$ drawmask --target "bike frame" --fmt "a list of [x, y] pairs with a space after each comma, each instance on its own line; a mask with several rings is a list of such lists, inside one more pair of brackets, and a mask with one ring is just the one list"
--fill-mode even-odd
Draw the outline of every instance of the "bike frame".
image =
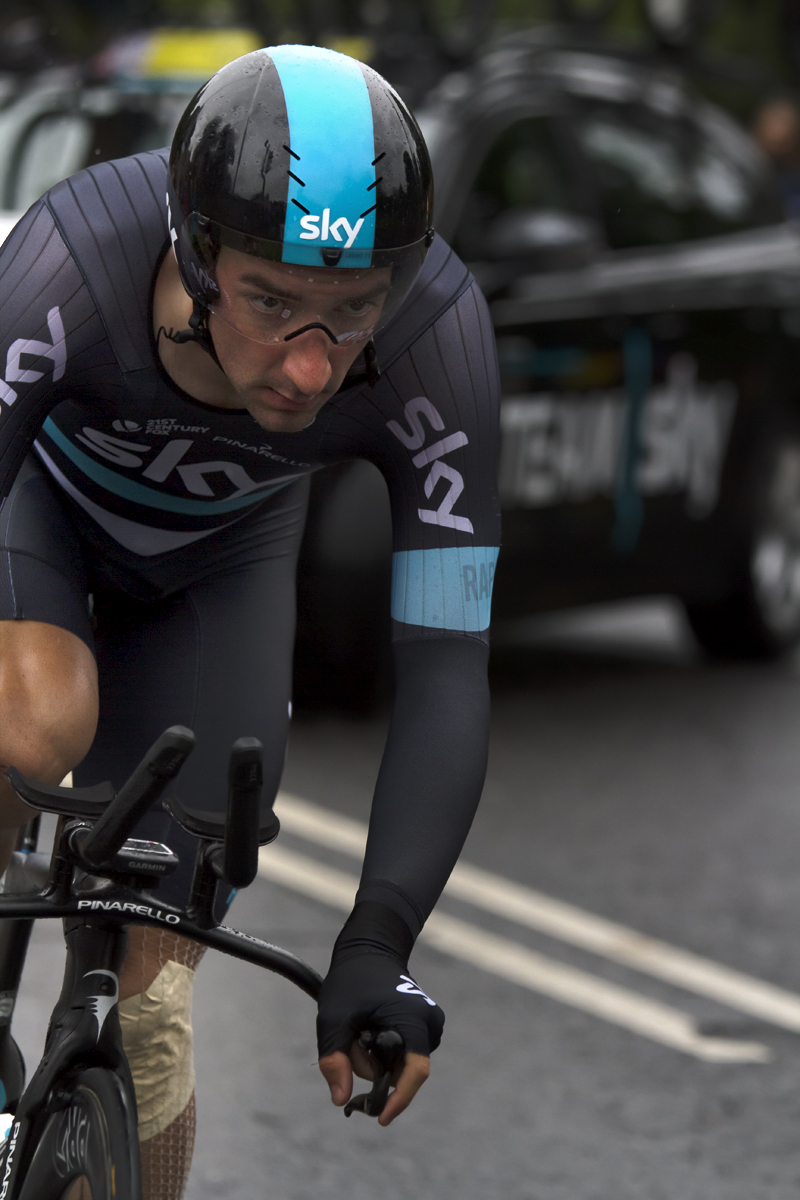
[[[24, 1070], [8, 1029], [33, 920], [62, 918], [67, 949], [63, 987], [48, 1028], [43, 1058], [19, 1101], [14, 1093], [3, 1103], [14, 1119], [0, 1157], [0, 1200], [14, 1200], [42, 1136], [46, 1116], [69, 1104], [71, 1092], [82, 1072], [95, 1069], [115, 1075], [127, 1127], [136, 1130], [135, 1091], [122, 1044], [118, 1013], [119, 975], [126, 954], [129, 924], [140, 924], [172, 931], [208, 947], [282, 975], [317, 1001], [323, 981], [318, 973], [292, 953], [217, 922], [214, 911], [220, 885], [239, 888], [251, 884], [257, 873], [259, 846], [277, 837], [279, 823], [272, 810], [261, 811], [262, 747], [255, 738], [239, 738], [231, 749], [227, 814], [224, 823], [183, 806], [173, 793], [162, 804], [179, 825], [198, 840], [189, 900], [183, 909], [155, 899], [159, 881], [180, 865], [168, 846], [131, 837], [139, 820], [161, 799], [194, 745], [194, 733], [182, 726], [172, 726], [163, 733], [117, 793], [109, 782], [77, 790], [35, 783], [10, 766], [5, 773], [16, 793], [32, 807], [60, 815], [47, 883], [41, 891], [0, 895], [0, 1053], [15, 1066], [14, 1088], [23, 1089]], [[372, 1093], [350, 1098], [344, 1116], [358, 1110], [379, 1117], [402, 1058], [404, 1041], [396, 1031], [366, 1026], [359, 1039], [373, 1067]], [[25, 853], [36, 849], [36, 820], [23, 831], [18, 860], [24, 881], [30, 880]], [[86, 1161], [75, 1160], [68, 1132], [70, 1160], [61, 1178], [73, 1178]]]
[[49, 1023], [43, 1057], [18, 1103], [9, 1134], [0, 1183], [0, 1200], [14, 1200], [17, 1180], [23, 1178], [41, 1135], [41, 1113], [54, 1088], [82, 1068], [103, 1066], [119, 1074], [127, 1097], [134, 1098], [133, 1082], [123, 1048], [118, 1014], [119, 976], [128, 945], [127, 926], [134, 923], [166, 929], [283, 976], [316, 1000], [322, 980], [316, 971], [289, 952], [229, 927], [210, 925], [217, 880], [209, 866], [209, 843], [199, 847], [192, 894], [187, 911], [159, 902], [134, 886], [136, 877], [97, 884], [97, 880], [87, 880], [83, 889], [73, 883], [74, 854], [70, 853], [70, 837], [83, 823], [60, 821], [48, 884], [38, 896], [0, 894], [0, 922], [14, 922], [0, 949], [0, 982], [8, 997], [16, 996], [33, 919], [63, 918], [67, 954], [62, 990]]
[[[132, 1104], [133, 1083], [122, 1045], [118, 1015], [116, 1009], [119, 993], [119, 974], [127, 947], [127, 931], [120, 925], [78, 917], [64, 921], [67, 953], [63, 987], [49, 1023], [43, 1057], [20, 1101], [10, 1130], [0, 1194], [5, 1200], [14, 1196], [18, 1179], [23, 1178], [43, 1130], [43, 1111], [45, 1103], [55, 1090], [66, 1085], [79, 1067], [105, 1066], [119, 1075], [125, 1085], [123, 1093]], [[132, 1105], [132, 1122], [135, 1127], [135, 1109]]]

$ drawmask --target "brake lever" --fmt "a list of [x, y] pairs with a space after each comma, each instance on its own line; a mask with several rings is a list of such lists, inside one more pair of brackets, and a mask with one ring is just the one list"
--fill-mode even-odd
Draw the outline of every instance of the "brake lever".
[[390, 1029], [365, 1030], [359, 1035], [358, 1044], [367, 1054], [374, 1068], [372, 1091], [353, 1097], [344, 1108], [344, 1115], [349, 1118], [353, 1112], [360, 1111], [371, 1117], [379, 1117], [384, 1110], [388, 1097], [392, 1077], [404, 1053], [405, 1048], [403, 1038], [397, 1031]]

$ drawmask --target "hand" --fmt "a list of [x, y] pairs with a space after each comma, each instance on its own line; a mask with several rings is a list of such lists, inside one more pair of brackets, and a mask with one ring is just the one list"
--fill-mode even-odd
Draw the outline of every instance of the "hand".
[[322, 984], [318, 1001], [317, 1030], [319, 1064], [335, 1105], [344, 1107], [350, 1099], [353, 1085], [353, 1067], [362, 1078], [373, 1079], [372, 1062], [357, 1042], [361, 1032], [393, 1031], [402, 1040], [395, 1045], [406, 1053], [391, 1083], [395, 1085], [378, 1120], [382, 1127], [390, 1124], [409, 1104], [430, 1073], [430, 1055], [441, 1041], [445, 1017], [440, 1007], [417, 985], [406, 964], [414, 942], [409, 928], [396, 913], [375, 901], [358, 902], [335, 944], [329, 971]]
[[[369, 1027], [393, 1029], [401, 1036], [408, 1053], [425, 1058], [440, 1044], [444, 1022], [444, 1014], [439, 1006], [425, 994], [408, 973], [408, 967], [393, 955], [373, 953], [354, 953], [338, 956], [335, 950], [331, 967], [322, 985], [318, 1002], [317, 1031], [319, 1060], [323, 1060], [338, 1051], [350, 1056], [354, 1064], [353, 1045], [361, 1030]], [[371, 1077], [371, 1071], [364, 1069], [365, 1078]]]
[[[332, 1103], [338, 1107], [343, 1107], [350, 1098], [353, 1088], [353, 1071], [361, 1078], [371, 1080], [373, 1076], [372, 1066], [366, 1052], [354, 1040], [349, 1055], [340, 1050], [319, 1059], [319, 1067], [330, 1088]], [[378, 1119], [378, 1124], [385, 1128], [405, 1110], [430, 1074], [430, 1057], [407, 1051], [402, 1068], [392, 1081], [395, 1089], [390, 1095], [382, 1114]]]

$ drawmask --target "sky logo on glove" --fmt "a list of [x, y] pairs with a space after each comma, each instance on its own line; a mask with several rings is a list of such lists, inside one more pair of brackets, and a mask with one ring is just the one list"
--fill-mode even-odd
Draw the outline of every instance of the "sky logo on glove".
[[417, 995], [423, 998], [429, 1006], [435, 1006], [436, 1002], [429, 998], [419, 987], [413, 979], [402, 974], [399, 978], [404, 981], [395, 988], [397, 992], [413, 995]]

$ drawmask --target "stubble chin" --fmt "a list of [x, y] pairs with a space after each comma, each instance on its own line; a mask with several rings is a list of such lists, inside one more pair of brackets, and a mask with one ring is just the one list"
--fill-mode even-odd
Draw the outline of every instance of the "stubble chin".
[[313, 422], [321, 406], [306, 410], [294, 412], [288, 411], [265, 410], [260, 406], [248, 406], [251, 415], [256, 422], [265, 432], [274, 434], [281, 433], [299, 433]]

